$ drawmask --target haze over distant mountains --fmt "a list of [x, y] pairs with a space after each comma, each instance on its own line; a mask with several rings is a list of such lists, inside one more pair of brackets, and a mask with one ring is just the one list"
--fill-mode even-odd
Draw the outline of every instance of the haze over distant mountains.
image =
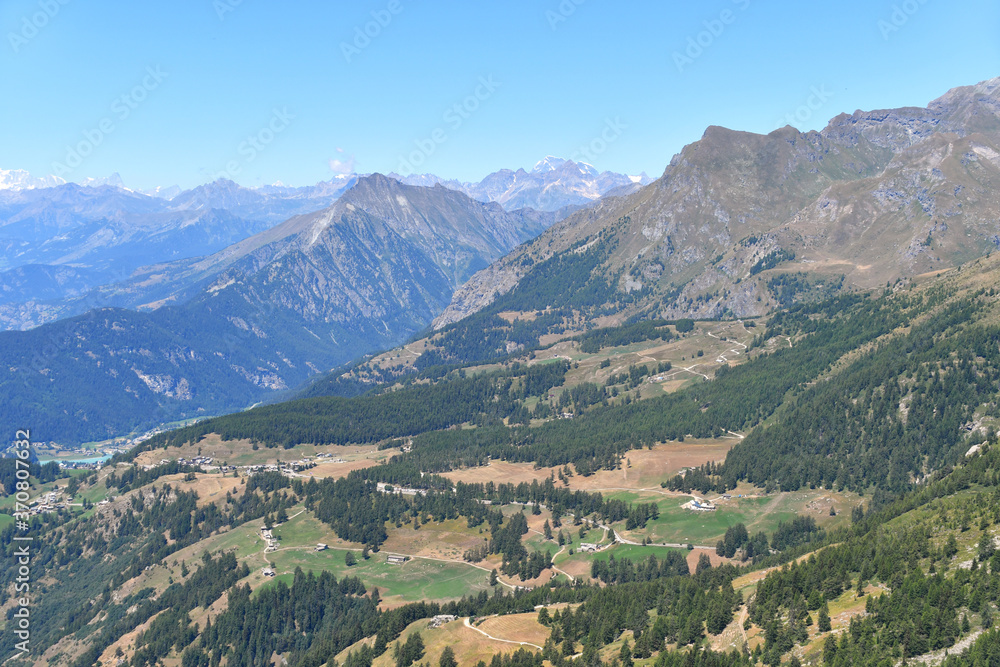
[[[354, 178], [336, 180], [290, 193], [275, 193], [243, 188], [229, 181], [217, 181], [180, 194], [171, 199], [146, 195], [108, 184], [85, 186], [70, 183], [51, 187], [11, 187], [0, 190], [0, 319], [7, 328], [24, 328], [49, 320], [63, 312], [60, 305], [47, 301], [79, 297], [94, 287], [127, 279], [138, 267], [210, 254], [275, 225], [293, 215], [307, 213], [329, 206], [354, 182]], [[32, 183], [27, 177], [17, 176], [16, 183]]]
[[[222, 179], [184, 191], [175, 186], [139, 192], [126, 187], [118, 173], [104, 178], [88, 178], [79, 184], [67, 183], [55, 176], [36, 178], [22, 170], [0, 171], [0, 328], [23, 329], [82, 311], [80, 300], [87, 294], [89, 306], [132, 305], [106, 296], [123, 292], [114, 284], [139, 279], [160, 264], [208, 255], [292, 217], [328, 207], [359, 179], [356, 174], [339, 175], [311, 186], [291, 187], [279, 183], [250, 189]], [[425, 174], [400, 180], [412, 185], [443, 185], [483, 202], [498, 202], [508, 211], [525, 208], [554, 213], [557, 220], [607, 194], [633, 191], [650, 178], [597, 171], [589, 165], [548, 156], [529, 171], [498, 170], [478, 183], [460, 183]]]

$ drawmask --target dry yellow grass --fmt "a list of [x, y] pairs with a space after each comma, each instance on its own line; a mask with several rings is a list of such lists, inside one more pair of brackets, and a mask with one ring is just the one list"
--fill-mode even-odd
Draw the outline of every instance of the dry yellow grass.
[[538, 622], [536, 611], [531, 613], [513, 614], [488, 618], [482, 621], [477, 627], [488, 634], [498, 638], [528, 642], [542, 647], [550, 634], [550, 630]]
[[689, 378], [680, 378], [676, 379], [670, 380], [661, 383], [658, 385], [664, 393], [674, 393], [690, 383], [691, 379]]
[[123, 635], [116, 641], [107, 647], [101, 655], [99, 659], [100, 664], [107, 665], [112, 665], [117, 664], [118, 658], [115, 656], [117, 649], [121, 648], [124, 659], [130, 661], [134, 652], [134, 642], [137, 636], [146, 630], [150, 625], [162, 612], [158, 612], [133, 630]]
[[245, 465], [274, 463], [278, 460], [289, 461], [308, 456], [313, 457], [320, 453], [326, 453], [351, 463], [368, 461], [367, 466], [378, 460], [385, 460], [399, 451], [395, 449], [379, 450], [373, 444], [361, 445], [316, 445], [305, 443], [288, 450], [277, 448], [259, 447], [256, 451], [248, 440], [223, 441], [217, 434], [208, 434], [199, 443], [144, 452], [137, 456], [136, 463], [141, 466], [149, 466], [158, 464], [163, 460], [175, 461], [181, 458], [192, 459], [197, 456], [213, 457], [215, 464]]
[[381, 548], [385, 551], [434, 558], [460, 560], [466, 550], [484, 544], [484, 539], [489, 537], [488, 530], [481, 534], [478, 529], [468, 529], [465, 519], [444, 521], [440, 523], [434, 522], [422, 525], [419, 530], [414, 530], [411, 524], [404, 524], [399, 530], [394, 527], [390, 530], [388, 539]]
[[[493, 640], [465, 625], [465, 619], [459, 619], [438, 628], [430, 628], [430, 620], [421, 620], [410, 625], [401, 635], [397, 641], [403, 643], [415, 632], [420, 632], [425, 646], [425, 652], [420, 662], [432, 665], [437, 665], [444, 648], [449, 646], [454, 650], [458, 665], [474, 665], [481, 660], [489, 663], [494, 654], [509, 654], [523, 647], [517, 644]], [[391, 667], [395, 664], [392, 655], [392, 644], [389, 649], [373, 662], [373, 667]], [[361, 641], [338, 654], [335, 659], [339, 664], [343, 664], [348, 654], [365, 644], [371, 645], [371, 638]], [[535, 631], [525, 622], [524, 627], [526, 632], [535, 636]], [[502, 636], [486, 631], [496, 637], [507, 639], [506, 635]], [[514, 638], [515, 641], [531, 641], [522, 639]]]
[[176, 491], [196, 492], [198, 496], [198, 505], [202, 506], [213, 503], [224, 502], [227, 491], [237, 494], [242, 487], [241, 479], [214, 473], [196, 473], [196, 480], [186, 482], [184, 474], [169, 475], [161, 477], [154, 485], [158, 488], [169, 483]]
[[188, 444], [178, 448], [159, 449], [143, 452], [136, 457], [136, 464], [142, 466], [156, 465], [162, 460], [176, 460], [180, 458], [192, 458], [199, 455], [212, 457], [220, 462], [234, 459], [240, 454], [252, 451], [251, 442], [243, 440], [223, 441], [217, 434], [210, 434], [204, 438], [197, 444]]
[[[575, 475], [569, 479], [569, 488], [576, 490], [596, 491], [603, 490], [635, 490], [659, 487], [660, 482], [671, 478], [685, 468], [698, 466], [710, 461], [717, 462], [724, 460], [727, 453], [738, 441], [735, 437], [716, 440], [688, 440], [682, 443], [676, 442], [660, 443], [650, 449], [632, 450], [624, 456], [631, 465], [614, 471], [602, 470], [587, 477]], [[444, 473], [450, 480], [471, 483], [509, 483], [518, 484], [522, 482], [543, 481], [551, 475], [558, 477], [559, 467], [536, 469], [532, 464], [495, 461], [489, 465]]]
[[497, 313], [497, 315], [509, 323], [512, 323], [519, 320], [532, 322], [536, 319], [536, 311], [505, 311]]
[[715, 551], [702, 549], [696, 549], [687, 552], [687, 562], [689, 569], [692, 574], [696, 571], [697, 564], [701, 555], [704, 554], [708, 555], [712, 566], [716, 567], [721, 564], [733, 562], [732, 559], [728, 559], [718, 555]]
[[591, 574], [591, 564], [590, 560], [578, 559], [574, 559], [559, 564], [560, 569], [577, 579], [582, 579], [586, 580], [590, 578]]

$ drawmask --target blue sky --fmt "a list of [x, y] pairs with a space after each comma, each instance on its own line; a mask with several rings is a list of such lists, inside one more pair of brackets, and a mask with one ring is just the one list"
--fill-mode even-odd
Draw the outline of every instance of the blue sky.
[[360, 172], [412, 170], [473, 181], [499, 168], [530, 167], [545, 154], [582, 157], [601, 169], [658, 176], [674, 154], [712, 124], [765, 133], [791, 121], [802, 129], [820, 129], [839, 112], [925, 104], [948, 89], [1000, 75], [1000, 5], [984, 0], [850, 0], [834, 3], [746, 0], [611, 3], [604, 0], [477, 1], [377, 0], [342, 2], [235, 0], [178, 0], [168, 3], [125, 3], [100, 0], [5, 0], [0, 6], [0, 75], [4, 84], [0, 168], [22, 168], [37, 176], [63, 170], [68, 181], [119, 172], [127, 185], [139, 188], [177, 184], [187, 188], [224, 174], [249, 187], [279, 180], [292, 185], [311, 184], [352, 168]]

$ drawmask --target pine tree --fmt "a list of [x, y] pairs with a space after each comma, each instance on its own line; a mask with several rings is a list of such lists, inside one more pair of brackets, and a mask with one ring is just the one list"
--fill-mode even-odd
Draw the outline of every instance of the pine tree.
[[621, 648], [619, 655], [619, 659], [621, 663], [622, 667], [633, 667], [633, 663], [632, 650], [627, 639], [626, 639]]
[[819, 632], [829, 632], [831, 629], [831, 620], [829, 614], [828, 604], [824, 601], [819, 611], [817, 627], [818, 627]]
[[394, 653], [397, 667], [408, 667], [423, 657], [424, 653], [425, 647], [422, 637], [419, 632], [414, 632], [400, 648], [397, 642], [397, 652]]
[[699, 557], [696, 567], [696, 575], [701, 573], [706, 570], [711, 569], [711, 562], [709, 557], [706, 553], [702, 553]]
[[553, 539], [553, 535], [551, 526], [548, 520], [546, 520], [543, 525], [543, 531], [544, 537], [548, 540]]
[[978, 558], [981, 563], [987, 561], [992, 557], [996, 550], [995, 544], [992, 536], [988, 532], [984, 532], [978, 544]]
[[833, 664], [838, 650], [837, 638], [832, 634], [827, 636], [824, 642], [823, 655], [823, 660], [824, 664]]
[[451, 646], [446, 646], [442, 653], [439, 662], [439, 667], [457, 667], [458, 664], [455, 655], [454, 651]]

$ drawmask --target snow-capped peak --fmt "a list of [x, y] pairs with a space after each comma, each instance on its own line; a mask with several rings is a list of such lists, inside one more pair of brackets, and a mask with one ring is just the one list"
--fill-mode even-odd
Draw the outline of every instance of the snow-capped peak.
[[533, 173], [544, 173], [556, 170], [568, 161], [566, 159], [549, 155], [535, 164], [532, 170]]
[[168, 200], [172, 199], [182, 192], [178, 185], [168, 186], [169, 187], [159, 186], [153, 188], [139, 191], [140, 193], [145, 195]]
[[84, 187], [98, 187], [106, 185], [125, 190], [127, 190], [119, 174], [116, 172], [107, 177], [87, 177], [79, 181], [78, 184]]
[[43, 177], [32, 177], [26, 170], [6, 170], [0, 169], [0, 190], [18, 190], [53, 187], [64, 184], [65, 180], [54, 175], [50, 175]]

